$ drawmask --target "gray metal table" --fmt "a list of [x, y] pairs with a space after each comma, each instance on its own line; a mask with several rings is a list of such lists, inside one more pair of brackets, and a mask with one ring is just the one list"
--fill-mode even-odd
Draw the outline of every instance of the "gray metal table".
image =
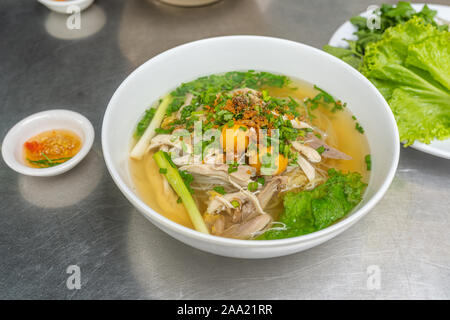
[[[352, 298], [429, 298], [450, 299], [450, 162], [410, 149], [402, 148], [399, 168], [394, 181], [387, 194], [371, 213], [349, 230], [331, 241], [305, 252], [282, 258], [252, 261], [225, 258], [201, 252], [179, 243], [156, 228], [135, 210], [121, 194], [109, 176], [102, 158], [100, 135], [102, 117], [106, 106], [114, 91], [125, 77], [144, 61], [167, 49], [185, 42], [218, 35], [253, 34], [281, 37], [320, 47], [325, 44], [335, 29], [346, 19], [380, 0], [314, 0], [225, 0], [215, 5], [193, 9], [176, 8], [144, 0], [114, 1], [98, 0], [93, 7], [81, 15], [81, 31], [65, 30], [65, 19], [34, 1], [1, 0], [0, 9], [0, 135], [2, 140], [8, 129], [25, 116], [38, 111], [54, 108], [66, 108], [81, 112], [93, 122], [97, 135], [92, 151], [76, 169], [62, 176], [42, 179], [17, 175], [0, 160], [0, 298], [141, 298], [158, 299], [211, 298], [216, 299], [265, 298], [269, 299]], [[81, 290], [69, 290], [66, 286], [68, 265], [78, 265], [81, 269]], [[381, 271], [379, 288], [370, 286], [373, 269]], [[433, 3], [449, 4], [448, 0], [440, 0]]]

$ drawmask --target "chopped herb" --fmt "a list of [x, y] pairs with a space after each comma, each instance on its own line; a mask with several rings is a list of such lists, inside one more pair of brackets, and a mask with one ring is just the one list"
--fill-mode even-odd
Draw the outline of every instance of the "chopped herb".
[[160, 168], [159, 171], [159, 173], [164, 174], [168, 173], [167, 172], [167, 168]]
[[187, 188], [191, 194], [194, 194], [194, 190], [192, 189], [191, 185], [194, 179], [193, 175], [189, 174], [187, 171], [179, 170], [179, 173]]
[[265, 183], [265, 178], [263, 177], [258, 177], [257, 180], [258, 183], [262, 185], [266, 184]]
[[258, 182], [255, 181], [253, 182], [248, 183], [248, 187], [247, 185], [249, 191], [253, 192], [257, 190], [258, 190]]
[[135, 137], [137, 138], [141, 137], [149, 125], [154, 116], [156, 112], [157, 108], [151, 108], [147, 110], [146, 110], [144, 115], [138, 124], [135, 133]]
[[319, 153], [320, 154], [321, 154], [325, 151], [325, 147], [323, 145], [319, 147], [315, 150]]
[[314, 84], [314, 88], [320, 92], [313, 98], [308, 98], [304, 101], [309, 108], [309, 110], [313, 110], [319, 107], [320, 105], [325, 106], [331, 105], [331, 112], [335, 112], [339, 110], [343, 110], [344, 107], [346, 107], [346, 103], [343, 103], [339, 100], [335, 100], [333, 96], [324, 90], [315, 85]]
[[192, 93], [194, 97], [191, 104], [206, 105], [213, 105], [216, 98], [217, 94], [226, 91], [230, 91], [239, 88], [244, 88], [259, 89], [264, 86], [271, 87], [283, 87], [289, 83], [289, 78], [285, 76], [272, 74], [267, 72], [257, 72], [250, 70], [245, 72], [235, 71], [219, 75], [213, 75], [201, 77], [193, 81], [183, 84], [173, 91], [171, 93], [173, 100], [167, 111], [168, 115], [179, 110], [183, 104], [187, 93]]
[[369, 171], [371, 171], [372, 162], [371, 161], [371, 155], [369, 154], [365, 156], [365, 160], [367, 169]]
[[231, 203], [232, 204], [234, 208], [238, 208], [240, 205], [239, 201], [235, 200], [232, 200]]
[[225, 195], [226, 193], [226, 192], [223, 186], [217, 186], [213, 188], [213, 190], [222, 195]]
[[360, 132], [362, 135], [364, 132], [364, 130], [362, 126], [357, 122], [356, 122], [355, 126], [356, 130]]
[[239, 164], [236, 162], [233, 163], [229, 164], [228, 170], [228, 174], [229, 172], [230, 174], [239, 170], [238, 169]]
[[234, 120], [230, 120], [227, 124], [227, 126], [231, 128], [232, 127], [234, 126]]
[[172, 161], [171, 157], [169, 153], [162, 151], [164, 152], [162, 152], [164, 156], [169, 163], [173, 168], [177, 168], [173, 161]]
[[164, 128], [156, 128], [155, 131], [158, 134], [171, 134], [173, 132], [174, 128], [162, 129]]

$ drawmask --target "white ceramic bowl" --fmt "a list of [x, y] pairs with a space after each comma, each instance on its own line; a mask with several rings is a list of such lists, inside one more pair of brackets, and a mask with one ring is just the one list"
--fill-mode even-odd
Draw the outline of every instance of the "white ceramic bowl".
[[[30, 176], [53, 176], [64, 173], [72, 168], [80, 162], [87, 154], [92, 146], [95, 137], [93, 126], [87, 118], [76, 112], [68, 110], [48, 110], [31, 115], [17, 123], [15, 126], [11, 128], [5, 137], [2, 144], [2, 156], [7, 165], [12, 169], [19, 173]], [[23, 156], [23, 144], [32, 137], [42, 132], [53, 129], [64, 129], [69, 130], [75, 133], [81, 138], [82, 146], [79, 152], [71, 159], [57, 166], [46, 168], [32, 168], [26, 165]]]
[[[356, 70], [340, 60], [318, 49], [291, 41], [273, 38], [253, 36], [232, 36], [200, 40], [171, 49], [149, 60], [128, 76], [116, 91], [109, 103], [103, 120], [102, 135], [102, 144], [105, 161], [113, 180], [128, 199], [143, 215], [161, 229], [177, 239], [198, 249], [224, 256], [244, 258], [263, 258], [281, 256], [304, 250], [320, 244], [336, 236], [351, 226], [371, 210], [382, 197], [388, 188], [395, 174], [399, 157], [399, 138], [396, 123], [390, 109], [382, 96], [370, 82]], [[306, 235], [293, 238], [277, 240], [253, 241], [228, 239], [200, 233], [173, 222], [148, 207], [138, 196], [129, 175], [128, 166], [128, 151], [130, 147], [130, 139], [137, 123], [146, 108], [162, 96], [182, 83], [207, 75], [229, 71], [251, 69], [277, 73], [305, 80], [327, 90], [331, 94], [348, 103], [348, 107], [364, 128], [370, 145], [372, 157], [372, 168], [370, 180], [362, 202], [343, 220], [325, 229]]]
[[70, 14], [75, 13], [71, 10], [70, 12], [66, 11], [72, 6], [76, 6], [80, 9], [78, 10], [81, 11], [85, 9], [91, 5], [94, 1], [95, 0], [68, 0], [64, 1], [44, 0], [38, 0], [40, 3], [44, 5], [49, 9], [53, 11], [66, 14]]

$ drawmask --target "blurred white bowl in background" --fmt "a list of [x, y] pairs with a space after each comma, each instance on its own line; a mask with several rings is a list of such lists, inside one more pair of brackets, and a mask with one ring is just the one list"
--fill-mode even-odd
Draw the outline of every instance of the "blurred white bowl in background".
[[51, 10], [57, 12], [67, 14], [71, 14], [74, 12], [73, 11], [69, 9], [73, 6], [74, 6], [78, 7], [79, 11], [81, 11], [85, 9], [91, 5], [94, 1], [95, 0], [68, 0], [64, 1], [46, 0], [39, 0], [37, 1], [44, 5]]

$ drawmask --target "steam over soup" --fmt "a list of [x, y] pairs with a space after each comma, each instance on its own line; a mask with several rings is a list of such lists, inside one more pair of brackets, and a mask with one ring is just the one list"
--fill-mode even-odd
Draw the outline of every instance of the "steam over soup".
[[345, 104], [322, 89], [305, 82], [265, 72], [246, 71], [207, 76], [181, 85], [145, 112], [136, 129], [130, 154], [130, 170], [139, 195], [150, 207], [170, 219], [187, 227], [218, 236], [241, 239], [279, 239], [307, 234], [327, 227], [345, 216], [361, 201], [370, 170], [370, 154], [363, 128], [347, 109]]

